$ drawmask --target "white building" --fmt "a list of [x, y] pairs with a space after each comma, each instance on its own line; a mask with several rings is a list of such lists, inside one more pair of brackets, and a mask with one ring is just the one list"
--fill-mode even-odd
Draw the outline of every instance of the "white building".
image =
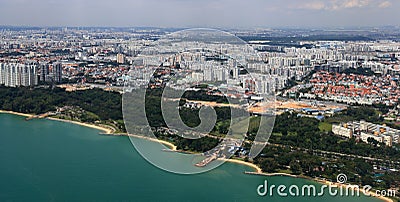
[[362, 120], [358, 122], [356, 121], [343, 124], [334, 124], [332, 127], [332, 131], [334, 134], [349, 138], [354, 137], [354, 136], [359, 137], [361, 141], [368, 143], [368, 139], [373, 139], [380, 143], [382, 143], [390, 147], [393, 146], [393, 143], [400, 143], [400, 130], [395, 129], [385, 126], [387, 125], [382, 125], [371, 123]]
[[353, 129], [350, 128], [349, 129], [347, 124], [333, 124], [332, 127], [332, 131], [334, 134], [348, 138], [352, 138], [353, 136]]
[[383, 143], [388, 146], [391, 147], [393, 142], [392, 141], [392, 137], [389, 135], [384, 135], [374, 134], [362, 132], [361, 133], [360, 137], [362, 141], [368, 143], [368, 139], [373, 139], [380, 143]]
[[9, 87], [26, 86], [34, 86], [38, 84], [38, 77], [37, 64], [35, 63], [28, 63], [24, 64], [16, 63], [4, 63], [0, 64], [0, 85], [4, 85]]

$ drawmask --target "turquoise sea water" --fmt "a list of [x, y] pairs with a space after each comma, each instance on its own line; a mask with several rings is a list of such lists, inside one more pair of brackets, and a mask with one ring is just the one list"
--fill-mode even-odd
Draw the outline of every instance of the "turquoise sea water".
[[0, 201], [279, 201], [342, 201], [380, 201], [370, 197], [279, 197], [275, 193], [274, 197], [267, 196], [259, 197], [255, 189], [267, 179], [270, 184], [300, 185], [305, 184], [317, 184], [308, 180], [285, 177], [269, 177], [246, 175], [243, 171], [253, 171], [249, 167], [230, 163], [226, 163], [219, 168], [206, 173], [195, 175], [181, 175], [169, 173], [159, 169], [150, 164], [137, 153], [127, 137], [100, 136], [97, 130], [67, 123], [47, 120], [37, 120], [25, 121], [23, 117], [6, 114], [0, 114]]

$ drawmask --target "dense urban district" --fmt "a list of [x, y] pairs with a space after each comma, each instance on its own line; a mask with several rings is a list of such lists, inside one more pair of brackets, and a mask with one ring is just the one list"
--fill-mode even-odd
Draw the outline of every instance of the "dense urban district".
[[[161, 64], [150, 66], [151, 61], [142, 60], [138, 63], [135, 59], [142, 49], [161, 37], [178, 29], [140, 28], [44, 28], [0, 27], [0, 109], [37, 115], [37, 118], [53, 117], [89, 123], [112, 128], [115, 134], [126, 133], [122, 110], [122, 97], [126, 90], [123, 86], [130, 82], [131, 92], [146, 86], [146, 114], [152, 129], [160, 139], [174, 143], [178, 149], [190, 152], [205, 152], [216, 146], [229, 131], [231, 106], [226, 97], [247, 102], [238, 109], [252, 114], [243, 145], [235, 146], [234, 158], [255, 163], [265, 172], [278, 172], [334, 181], [339, 173], [346, 173], [351, 183], [370, 185], [377, 189], [390, 189], [399, 192], [400, 182], [400, 109], [399, 101], [400, 83], [400, 29], [395, 27], [371, 28], [356, 30], [323, 30], [281, 29], [227, 30], [243, 40], [256, 50], [259, 57], [257, 63], [249, 63], [245, 66], [229, 61], [217, 54], [174, 55]], [[187, 74], [177, 83], [187, 89], [180, 101], [180, 115], [187, 126], [194, 127], [200, 125], [199, 111], [202, 106], [212, 106], [216, 110], [217, 122], [213, 130], [202, 138], [195, 140], [181, 138], [167, 127], [161, 112], [161, 94], [171, 76], [183, 74]], [[275, 115], [275, 125], [267, 145], [258, 157], [252, 159], [247, 156], [258, 129], [261, 117], [270, 115]], [[262, 105], [262, 94], [276, 94], [273, 111]], [[228, 52], [235, 47], [220, 46], [221, 53]], [[220, 93], [219, 88], [229, 89], [229, 94]], [[194, 86], [185, 86], [190, 82], [199, 84]], [[250, 80], [249, 71], [255, 72]], [[212, 81], [217, 85], [206, 85]]]

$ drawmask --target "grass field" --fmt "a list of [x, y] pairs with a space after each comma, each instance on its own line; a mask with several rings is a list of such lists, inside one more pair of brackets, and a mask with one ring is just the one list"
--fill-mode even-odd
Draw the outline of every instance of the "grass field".
[[321, 131], [330, 132], [332, 131], [332, 124], [325, 122], [320, 122], [319, 124], [319, 128]]

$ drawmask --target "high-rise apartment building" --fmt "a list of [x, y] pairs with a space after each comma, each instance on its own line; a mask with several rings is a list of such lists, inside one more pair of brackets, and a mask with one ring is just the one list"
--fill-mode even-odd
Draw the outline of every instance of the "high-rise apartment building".
[[125, 55], [123, 54], [117, 54], [117, 63], [120, 64], [124, 64], [125, 62]]
[[37, 64], [34, 62], [28, 62], [24, 64], [16, 63], [4, 63], [0, 64], [0, 85], [4, 85], [9, 87], [26, 86], [34, 86], [38, 84], [37, 73]]
[[40, 63], [39, 68], [40, 66], [40, 81], [44, 82], [48, 82], [51, 81], [48, 75], [49, 75], [49, 64], [45, 63]]
[[62, 64], [60, 63], [53, 63], [53, 70], [54, 78], [54, 82], [59, 83], [62, 81]]

